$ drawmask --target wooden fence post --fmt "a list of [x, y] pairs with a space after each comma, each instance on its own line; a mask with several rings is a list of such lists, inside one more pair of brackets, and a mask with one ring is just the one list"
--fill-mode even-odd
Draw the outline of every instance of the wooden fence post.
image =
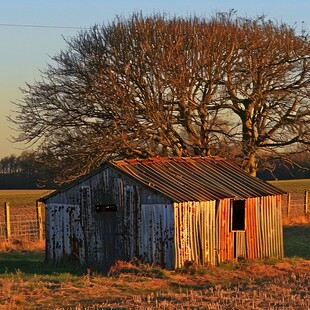
[[308, 202], [309, 204], [308, 196], [308, 192], [306, 189], [304, 197], [304, 214], [307, 215], [308, 213]]
[[291, 201], [291, 193], [287, 193], [287, 217], [291, 216], [290, 215]]
[[38, 227], [39, 239], [39, 241], [43, 241], [44, 239], [44, 229], [43, 224], [42, 207], [42, 202], [37, 201], [36, 204], [36, 211]]
[[6, 237], [6, 239], [9, 243], [11, 236], [11, 229], [10, 212], [10, 206], [9, 202], [5, 202], [4, 205], [5, 221]]

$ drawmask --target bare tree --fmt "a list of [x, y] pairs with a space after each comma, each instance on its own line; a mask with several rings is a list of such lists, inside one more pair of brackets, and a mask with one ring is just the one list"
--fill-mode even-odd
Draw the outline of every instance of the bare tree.
[[264, 154], [268, 151], [269, 156], [288, 154], [297, 150], [298, 145], [304, 145], [305, 150], [309, 150], [310, 138], [310, 107], [309, 96], [310, 68], [310, 45], [307, 37], [296, 36], [295, 31], [286, 25], [282, 24], [275, 24], [262, 18], [254, 20], [236, 19], [237, 28], [236, 35], [238, 37], [234, 52], [233, 60], [226, 68], [225, 86], [227, 91], [227, 101], [217, 108], [227, 109], [237, 116], [240, 124], [239, 133], [243, 148], [243, 168], [255, 176], [260, 154]]
[[[160, 155], [206, 155], [221, 152], [223, 144], [242, 145], [244, 168], [254, 175], [256, 168], [256, 156], [259, 148], [284, 146], [296, 142], [303, 143], [308, 141], [309, 111], [307, 105], [309, 74], [308, 62], [309, 46], [307, 40], [297, 37], [292, 29], [284, 25], [278, 25], [260, 20], [246, 20], [233, 17], [231, 13], [217, 15], [209, 19], [193, 17], [181, 18], [158, 15], [147, 17], [137, 14], [128, 19], [118, 18], [108, 26], [96, 26], [67, 41], [68, 48], [52, 58], [57, 66], [50, 65], [42, 74], [42, 81], [26, 87], [22, 101], [17, 103], [17, 116], [11, 120], [19, 125], [20, 134], [17, 140], [36, 144], [39, 156], [59, 168], [61, 180], [73, 179], [95, 167], [108, 158], [141, 157]], [[292, 117], [298, 117], [298, 125], [292, 124]]]

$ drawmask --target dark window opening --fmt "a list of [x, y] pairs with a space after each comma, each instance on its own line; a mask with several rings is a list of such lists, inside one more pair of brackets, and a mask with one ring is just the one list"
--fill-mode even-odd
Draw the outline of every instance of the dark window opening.
[[116, 212], [117, 210], [117, 206], [115, 205], [110, 204], [108, 205], [97, 205], [96, 204], [95, 209], [97, 213], [102, 212]]
[[236, 231], [241, 230], [245, 230], [245, 200], [234, 200], [232, 206], [232, 230]]

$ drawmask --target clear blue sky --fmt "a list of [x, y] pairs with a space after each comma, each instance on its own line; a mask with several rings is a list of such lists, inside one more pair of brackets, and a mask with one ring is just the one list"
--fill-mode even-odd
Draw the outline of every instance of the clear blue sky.
[[[179, 0], [115, 0], [109, 1], [99, 0], [0, 0], [0, 131], [0, 158], [12, 154], [19, 154], [22, 145], [12, 144], [8, 139], [16, 133], [9, 127], [13, 126], [6, 120], [6, 116], [11, 115], [15, 107], [12, 103], [21, 99], [20, 87], [24, 87], [26, 82], [31, 84], [36, 80], [40, 79], [40, 69], [44, 69], [47, 63], [51, 63], [49, 56], [53, 56], [66, 47], [63, 37], [73, 37], [79, 30], [66, 27], [87, 28], [95, 24], [101, 24], [113, 20], [116, 15], [129, 16], [132, 12], [141, 11], [145, 14], [156, 12], [164, 12], [174, 15], [198, 15], [209, 16], [218, 11], [227, 11], [234, 8], [239, 16], [252, 17], [264, 14], [270, 19], [284, 22], [290, 25], [296, 24], [296, 28], [300, 30], [303, 22], [308, 32], [310, 28], [310, 0], [262, 0], [258, 1], [242, 0], [193, 0], [189, 1]], [[30, 27], [28, 25], [65, 27], [60, 28]]]

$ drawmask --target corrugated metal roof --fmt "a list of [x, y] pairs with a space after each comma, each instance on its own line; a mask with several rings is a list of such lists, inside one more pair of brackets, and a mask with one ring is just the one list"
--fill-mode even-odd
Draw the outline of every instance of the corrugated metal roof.
[[177, 202], [186, 201], [204, 201], [228, 198], [243, 199], [251, 197], [274, 195], [283, 194], [283, 191], [257, 178], [251, 176], [235, 165], [219, 157], [173, 157], [169, 158], [163, 157], [154, 157], [146, 159], [134, 159], [115, 161], [111, 161], [110, 164], [146, 185], [158, 191]]

